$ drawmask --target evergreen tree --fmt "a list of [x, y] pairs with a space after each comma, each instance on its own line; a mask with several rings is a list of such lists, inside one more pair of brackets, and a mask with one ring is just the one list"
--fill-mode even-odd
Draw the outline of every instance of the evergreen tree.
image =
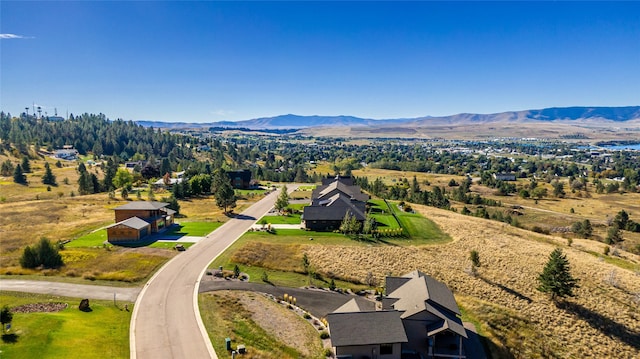
[[613, 224], [617, 226], [620, 229], [626, 229], [629, 221], [629, 217], [628, 213], [624, 210], [620, 210], [616, 215], [614, 219]]
[[275, 209], [281, 212], [285, 209], [286, 209], [289, 204], [289, 199], [287, 187], [286, 185], [283, 185], [280, 194], [277, 199], [275, 203]]
[[84, 195], [93, 193], [93, 184], [91, 179], [91, 175], [85, 170], [80, 172], [80, 176], [78, 180], [78, 192], [80, 195]]
[[21, 165], [23, 173], [30, 173], [31, 171], [30, 162], [28, 157], [26, 156], [24, 156], [22, 160], [22, 165]]
[[20, 164], [17, 164], [14, 171], [13, 178], [14, 182], [20, 184], [27, 184], [27, 179], [22, 170], [22, 168]]
[[22, 255], [20, 259], [20, 265], [24, 268], [31, 268], [31, 269], [35, 268], [39, 266], [39, 260], [36, 251], [29, 246], [27, 246], [24, 250]]
[[173, 196], [172, 196], [167, 199], [164, 199], [165, 203], [166, 202], [170, 204], [166, 207], [175, 211], [176, 211], [176, 214], [180, 214], [180, 204], [179, 204], [177, 199]]
[[45, 165], [45, 173], [42, 178], [43, 185], [44, 184], [55, 186], [57, 185], [55, 176], [52, 172], [50, 166], [48, 162], [46, 162]]
[[224, 213], [228, 213], [230, 209], [234, 208], [236, 204], [235, 192], [232, 186], [228, 176], [226, 172], [221, 168], [219, 168], [214, 172], [213, 187], [215, 187], [214, 196], [216, 201], [216, 205], [220, 208], [224, 210]]
[[116, 172], [118, 168], [117, 163], [115, 162], [110, 158], [109, 158], [106, 165], [105, 172], [103, 180], [102, 187], [105, 191], [110, 191], [114, 189], [113, 180], [115, 176]]
[[2, 162], [2, 164], [0, 168], [0, 175], [5, 176], [9, 176], [13, 174], [15, 168], [14, 167], [12, 163], [8, 158], [6, 161]]
[[36, 247], [38, 254], [38, 258], [41, 265], [45, 268], [58, 268], [64, 265], [62, 258], [57, 249], [47, 238], [42, 238]]
[[549, 259], [542, 272], [538, 277], [540, 284], [537, 289], [542, 292], [549, 293], [551, 294], [551, 299], [554, 300], [558, 297], [563, 298], [569, 296], [574, 297], [573, 289], [579, 288], [578, 280], [572, 277], [569, 270], [569, 263], [566, 257], [560, 248], [557, 248], [551, 252]]
[[6, 324], [10, 324], [11, 323], [13, 318], [13, 314], [8, 306], [9, 305], [4, 305], [2, 309], [0, 311], [0, 321], [2, 325], [4, 333], [6, 330]]
[[612, 225], [614, 226], [609, 227], [606, 238], [605, 239], [605, 243], [610, 244], [615, 244], [622, 241], [623, 239], [620, 229], [617, 224]]
[[351, 235], [359, 232], [360, 228], [360, 224], [357, 220], [355, 216], [350, 212], [352, 211], [347, 211], [340, 226], [340, 231], [341, 231], [346, 235]]

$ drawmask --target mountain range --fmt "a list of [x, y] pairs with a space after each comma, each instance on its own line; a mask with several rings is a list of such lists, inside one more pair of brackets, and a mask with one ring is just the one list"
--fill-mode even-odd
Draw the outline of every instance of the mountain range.
[[238, 121], [222, 121], [206, 123], [145, 121], [135, 121], [144, 127], [177, 128], [201, 128], [214, 127], [260, 129], [297, 129], [317, 127], [352, 127], [356, 126], [377, 127], [418, 127], [423, 126], [504, 123], [520, 123], [562, 121], [578, 121], [582, 120], [595, 121], [625, 122], [635, 120], [640, 120], [640, 106], [627, 106], [625, 107], [558, 107], [533, 110], [514, 111], [490, 114], [480, 114], [464, 113], [448, 116], [435, 117], [429, 116], [413, 118], [386, 119], [382, 120], [368, 119], [351, 116], [302, 116], [292, 114]]

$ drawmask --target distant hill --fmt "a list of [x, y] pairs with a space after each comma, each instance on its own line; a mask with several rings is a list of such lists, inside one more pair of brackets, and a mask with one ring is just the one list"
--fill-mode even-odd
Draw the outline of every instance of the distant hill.
[[178, 128], [196, 128], [219, 127], [261, 129], [327, 127], [352, 127], [356, 126], [383, 127], [389, 126], [404, 127], [444, 124], [452, 125], [457, 124], [505, 122], [567, 121], [586, 120], [608, 121], [621, 122], [635, 120], [640, 120], [640, 106], [629, 106], [627, 107], [569, 107], [505, 112], [492, 114], [475, 114], [465, 113], [448, 116], [434, 117], [428, 116], [409, 119], [389, 119], [381, 120], [367, 119], [350, 116], [302, 116], [292, 114], [239, 121], [222, 121], [207, 123], [200, 123], [145, 121], [136, 121], [141, 125], [147, 127]]

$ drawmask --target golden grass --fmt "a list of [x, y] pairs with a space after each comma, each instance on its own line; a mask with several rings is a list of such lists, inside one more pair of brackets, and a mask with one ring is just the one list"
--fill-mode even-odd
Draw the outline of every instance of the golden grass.
[[[305, 248], [312, 265], [334, 273], [340, 277], [361, 280], [371, 271], [380, 281], [388, 273], [399, 275], [418, 269], [443, 281], [457, 294], [480, 301], [467, 304], [472, 312], [476, 310], [483, 326], [491, 329], [491, 336], [499, 347], [507, 347], [516, 357], [603, 357], [634, 358], [640, 353], [636, 341], [635, 348], [629, 333], [640, 333], [640, 314], [635, 295], [640, 292], [640, 283], [637, 273], [614, 266], [586, 252], [580, 247], [589, 248], [594, 241], [576, 239], [573, 247], [564, 249], [570, 261], [573, 275], [580, 279], [581, 288], [577, 290], [573, 311], [558, 308], [544, 295], [536, 290], [538, 275], [554, 247], [567, 242], [563, 239], [535, 234], [499, 223], [461, 215], [448, 211], [417, 205], [413, 207], [438, 224], [455, 241], [441, 246], [402, 247], [309, 246]], [[479, 252], [482, 265], [478, 278], [467, 274], [468, 258], [471, 249]], [[604, 279], [614, 270], [617, 275], [617, 287], [607, 284]], [[535, 335], [522, 336], [518, 334], [523, 328]], [[496, 309], [481, 308], [479, 303], [488, 303]], [[516, 313], [513, 325], [506, 320]], [[599, 323], [606, 323], [605, 327], [598, 330]], [[526, 352], [518, 352], [519, 348], [526, 348]]]
[[[454, 179], [458, 182], [464, 181], [464, 176], [451, 175], [406, 171], [397, 171], [367, 167], [352, 171], [354, 176], [361, 177], [367, 177], [370, 182], [375, 180], [376, 178], [380, 178], [387, 185], [392, 185], [400, 182], [404, 177], [411, 183], [414, 176], [415, 176], [422, 190], [429, 190], [435, 186], [442, 187], [448, 187], [449, 180]], [[425, 181], [429, 182], [430, 186], [424, 185]]]
[[302, 260], [303, 254], [301, 245], [291, 244], [274, 244], [262, 242], [248, 242], [232, 254], [231, 262], [242, 264], [286, 271], [296, 271], [300, 272], [304, 270], [302, 266]]
[[[47, 159], [60, 185], [49, 192], [41, 182], [41, 177], [44, 172], [44, 160], [31, 160], [33, 173], [28, 176], [30, 182], [27, 187], [13, 183], [11, 178], [0, 178], [2, 184], [0, 195], [4, 200], [0, 203], [0, 218], [4, 219], [0, 231], [0, 274], [18, 274], [22, 275], [41, 274], [66, 278], [84, 278], [92, 280], [103, 280], [135, 282], [147, 278], [175, 252], [170, 250], [142, 248], [129, 249], [114, 247], [110, 252], [100, 248], [69, 248], [61, 252], [66, 265], [62, 269], [42, 272], [22, 269], [19, 264], [19, 259], [25, 246], [35, 244], [42, 237], [47, 237], [53, 242], [71, 240], [108, 225], [114, 223], [113, 208], [128, 203], [119, 197], [110, 200], [107, 193], [78, 196], [76, 163], [63, 162], [63, 168], [57, 168], [53, 160]], [[181, 211], [190, 220], [224, 221], [228, 219], [215, 205], [215, 201], [211, 196], [184, 201], [180, 201]], [[239, 201], [237, 211], [241, 210], [260, 197]], [[156, 194], [157, 201], [170, 194], [165, 192]], [[69, 185], [63, 183], [63, 178], [68, 178]], [[101, 171], [95, 168], [87, 168], [92, 171]], [[0, 156], [0, 160], [6, 160], [6, 156]], [[72, 190], [77, 196], [70, 197]], [[98, 172], [98, 177], [102, 178], [103, 174]]]
[[257, 293], [237, 291], [217, 291], [199, 295], [199, 302], [204, 323], [215, 350], [219, 355], [226, 352], [224, 345], [224, 337], [230, 337], [234, 349], [240, 344], [246, 344], [247, 352], [242, 358], [278, 359], [293, 358], [323, 358], [321, 342], [317, 331], [307, 322], [291, 310]]

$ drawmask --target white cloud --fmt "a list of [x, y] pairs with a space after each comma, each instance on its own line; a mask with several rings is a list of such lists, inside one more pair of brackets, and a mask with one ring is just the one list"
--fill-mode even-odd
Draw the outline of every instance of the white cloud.
[[25, 39], [34, 38], [32, 37], [24, 36], [20, 35], [5, 33], [1, 34], [0, 35], [0, 39]]

